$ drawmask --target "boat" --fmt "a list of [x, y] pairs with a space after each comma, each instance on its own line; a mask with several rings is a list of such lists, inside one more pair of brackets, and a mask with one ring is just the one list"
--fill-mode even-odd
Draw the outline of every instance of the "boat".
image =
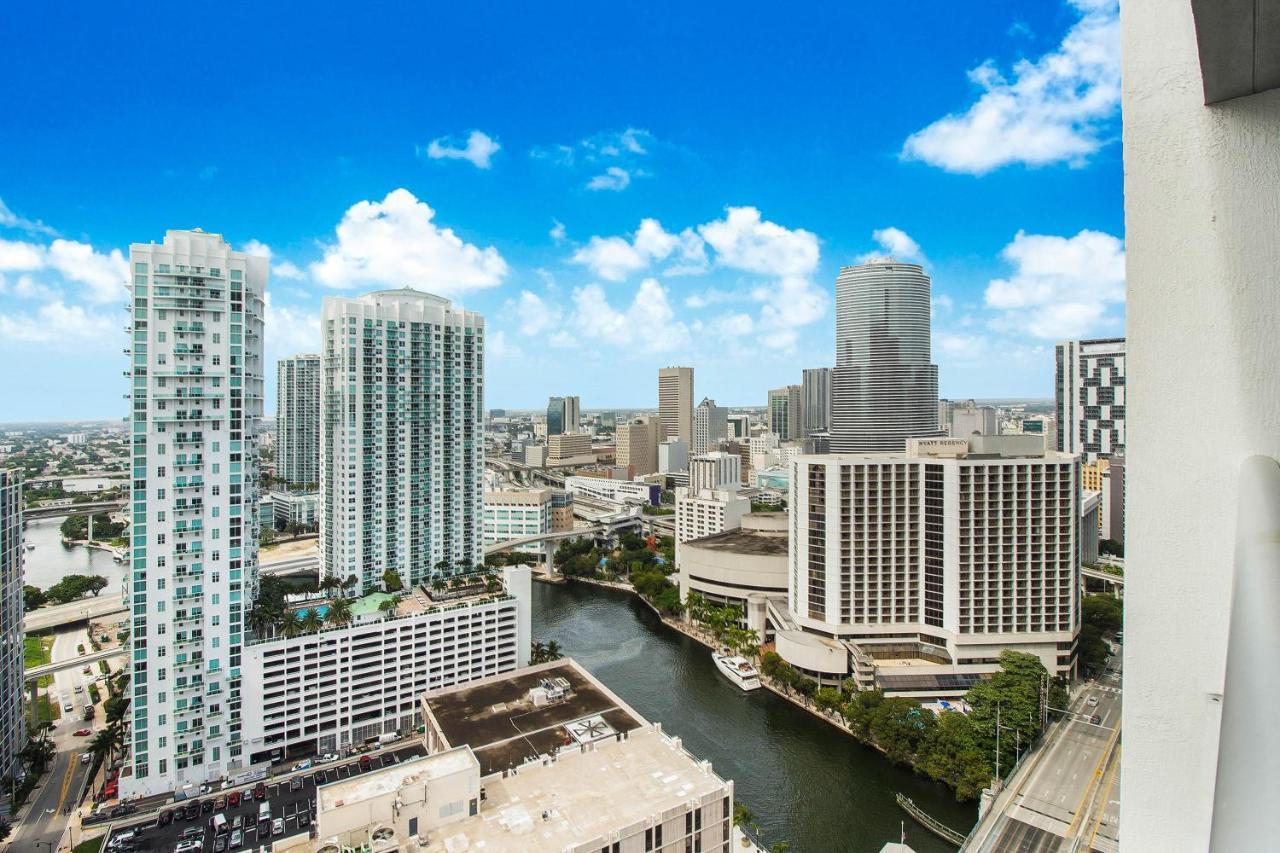
[[36, 546], [34, 543], [26, 543], [26, 550], [31, 551], [29, 550], [34, 550]]
[[713, 652], [712, 657], [718, 669], [731, 681], [744, 691], [750, 691], [760, 688], [759, 674], [754, 665], [744, 657], [723, 652]]

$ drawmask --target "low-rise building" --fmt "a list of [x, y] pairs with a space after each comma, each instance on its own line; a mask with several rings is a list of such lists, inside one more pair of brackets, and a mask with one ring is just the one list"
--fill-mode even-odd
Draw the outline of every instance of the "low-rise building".
[[661, 488], [658, 484], [593, 477], [570, 476], [565, 478], [565, 487], [571, 494], [578, 495], [591, 499], [619, 504], [647, 504], [655, 506], [659, 505]]
[[584, 433], [563, 433], [548, 436], [546, 466], [553, 467], [592, 464], [596, 462], [596, 457], [591, 445], [591, 437]]
[[507, 541], [549, 533], [552, 529], [553, 489], [531, 489], [530, 490], [494, 491], [486, 492], [484, 498], [484, 542], [486, 547]]
[[483, 850], [559, 853], [566, 851], [727, 851], [732, 834], [733, 783], [716, 775], [710, 764], [685, 752], [680, 740], [648, 722], [572, 660], [563, 660], [476, 682], [463, 688], [432, 691], [421, 698], [421, 713], [429, 755], [321, 787], [317, 791], [317, 838], [310, 849], [330, 853], [352, 848], [409, 853], [452, 853]]
[[[494, 590], [487, 587], [433, 590], [416, 587], [396, 602], [393, 610], [383, 611], [383, 602], [396, 600], [386, 593], [371, 593], [351, 604], [351, 623], [288, 637], [280, 636], [248, 641], [243, 649], [243, 740], [251, 763], [266, 759], [277, 748], [292, 754], [333, 752], [392, 733], [408, 733], [422, 723], [418, 698], [426, 691], [515, 670], [527, 664], [530, 646], [530, 568], [522, 566], [503, 568], [501, 582]], [[310, 608], [326, 617], [330, 603], [320, 599], [296, 610], [301, 619]]]
[[287, 530], [291, 524], [298, 528], [314, 529], [319, 523], [319, 504], [320, 496], [318, 492], [296, 492], [280, 490], [274, 490], [267, 493], [266, 497], [270, 499], [272, 511], [270, 518], [277, 530]]
[[697, 592], [716, 606], [735, 605], [742, 609], [747, 627], [756, 629], [762, 640], [766, 639], [766, 597], [771, 596], [784, 600], [787, 593], [788, 544], [789, 539], [787, 513], [749, 513], [742, 516], [739, 527], [681, 543], [678, 562], [680, 591], [682, 600], [691, 592]]
[[573, 505], [573, 495], [567, 489], [551, 489], [551, 524], [550, 528], [552, 532], [564, 532], [573, 530], [574, 526]]

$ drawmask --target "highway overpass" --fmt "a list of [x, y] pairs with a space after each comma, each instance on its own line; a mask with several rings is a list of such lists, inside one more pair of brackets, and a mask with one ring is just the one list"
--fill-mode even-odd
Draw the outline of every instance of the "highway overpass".
[[24, 519], [37, 519], [55, 517], [88, 515], [114, 511], [123, 508], [126, 504], [125, 499], [116, 501], [101, 501], [89, 503], [70, 504], [54, 506], [45, 506], [23, 509], [23, 515]]
[[75, 669], [114, 657], [123, 657], [126, 653], [125, 648], [118, 647], [78, 656], [67, 660], [31, 667], [24, 670], [24, 680], [29, 681], [43, 676], [70, 669]]

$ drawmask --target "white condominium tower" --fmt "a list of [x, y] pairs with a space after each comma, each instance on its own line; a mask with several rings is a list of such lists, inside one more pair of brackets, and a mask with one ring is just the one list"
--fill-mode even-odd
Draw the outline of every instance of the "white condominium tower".
[[319, 354], [300, 354], [278, 361], [278, 370], [275, 457], [275, 476], [292, 487], [306, 487], [314, 491], [319, 482], [320, 389], [321, 373], [321, 358]]
[[717, 405], [713, 399], [704, 398], [694, 411], [693, 420], [693, 443], [689, 451], [694, 454], [702, 454], [714, 449], [718, 443], [728, 439], [728, 409]]
[[693, 398], [694, 372], [692, 367], [667, 367], [659, 369], [658, 380], [659, 416], [665, 429], [665, 437], [683, 439], [689, 446], [693, 443]]
[[321, 443], [321, 556], [325, 569], [343, 578], [354, 575], [364, 593], [381, 586], [385, 571], [395, 571], [407, 586], [431, 578], [438, 564], [475, 565], [482, 561], [484, 320], [480, 315], [456, 307], [447, 299], [406, 288], [380, 291], [354, 298], [325, 297], [322, 310], [323, 364]]
[[920, 265], [886, 259], [842, 268], [837, 278], [836, 321], [836, 364], [832, 373], [831, 450], [835, 452], [902, 452], [908, 437], [935, 437], [941, 435], [938, 420], [937, 366], [931, 363], [931, 281]]
[[1056, 367], [1057, 449], [1062, 452], [1082, 454], [1087, 463], [1123, 454], [1125, 442], [1126, 402], [1126, 342], [1124, 338], [1061, 342], [1056, 346]]
[[802, 387], [798, 385], [789, 385], [781, 388], [769, 390], [767, 400], [768, 420], [771, 430], [782, 441], [794, 440], [801, 437], [801, 427]]
[[233, 251], [220, 235], [197, 231], [169, 230], [163, 242], [130, 246], [132, 342], [130, 351], [132, 472], [130, 577], [126, 587], [130, 621], [132, 771], [121, 775], [121, 794], [129, 796], [158, 793], [224, 776], [247, 763], [242, 742], [242, 653], [246, 614], [256, 593], [258, 565], [258, 434], [263, 402], [263, 319], [269, 260]]
[[22, 512], [22, 489], [17, 472], [0, 469], [0, 778], [12, 778], [19, 767], [18, 754], [25, 745], [25, 728], [23, 711], [24, 667], [23, 525]]

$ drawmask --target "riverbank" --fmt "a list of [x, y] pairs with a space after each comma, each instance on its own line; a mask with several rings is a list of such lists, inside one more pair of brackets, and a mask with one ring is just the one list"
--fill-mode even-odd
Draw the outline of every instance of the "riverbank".
[[[536, 584], [533, 590], [533, 636], [557, 641], [565, 655], [575, 659], [647, 719], [660, 722], [665, 730], [679, 737], [694, 755], [711, 762], [717, 774], [735, 781], [735, 798], [755, 812], [766, 843], [789, 840], [792, 849], [828, 853], [879, 853], [885, 842], [899, 840], [904, 814], [894, 799], [899, 791], [950, 826], [970, 826], [977, 817], [974, 805], [957, 802], [948, 788], [916, 774], [830, 726], [816, 724], [804, 708], [770, 690], [742, 691], [719, 674], [704, 639], [697, 639], [659, 616], [627, 588], [601, 583]], [[955, 853], [953, 848], [907, 822], [908, 841], [917, 853]]]
[[[784, 685], [780, 685], [761, 671], [759, 677], [760, 684], [775, 695], [832, 726], [858, 743], [879, 753], [886, 762], [907, 768], [920, 777], [945, 786], [954, 792], [954, 788], [931, 777], [913, 763], [901, 764], [891, 761], [886, 750], [878, 744], [861, 736], [850, 727], [838, 712], [820, 709], [806, 696], [792, 692]], [[572, 577], [571, 581], [627, 592], [646, 606], [664, 625], [679, 632], [713, 652], [720, 647], [712, 633], [682, 620], [674, 619], [663, 613], [628, 583], [620, 581], [606, 581], [594, 578]]]

